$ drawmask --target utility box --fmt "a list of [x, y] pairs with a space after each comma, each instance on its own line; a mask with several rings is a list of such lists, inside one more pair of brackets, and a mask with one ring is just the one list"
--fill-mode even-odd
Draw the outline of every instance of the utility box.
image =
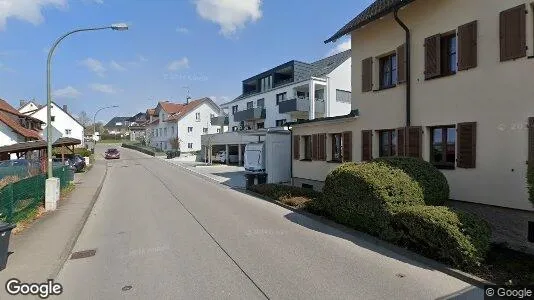
[[279, 183], [291, 181], [291, 136], [289, 131], [285, 130], [274, 130], [268, 129], [263, 135], [265, 140], [247, 144], [245, 148], [244, 159], [244, 164], [247, 181], [249, 183], [251, 175], [255, 175], [258, 183]]

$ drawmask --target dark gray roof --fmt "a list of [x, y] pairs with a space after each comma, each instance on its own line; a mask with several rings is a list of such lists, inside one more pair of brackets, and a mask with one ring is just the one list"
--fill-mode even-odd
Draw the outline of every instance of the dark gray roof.
[[[311, 63], [307, 63], [298, 61], [294, 61], [294, 65], [295, 71], [294, 70], [295, 77], [293, 82], [281, 86], [275, 87], [277, 88], [307, 80], [313, 77], [323, 77], [330, 73], [344, 62], [351, 57], [351, 49], [344, 51], [325, 58]], [[241, 95], [229, 102], [228, 102], [221, 105], [226, 105], [247, 97], [257, 94], [258, 93], [251, 94]]]
[[373, 21], [394, 11], [394, 10], [406, 5], [415, 0], [377, 0], [364, 10], [352, 20], [344, 26], [332, 36], [324, 42], [327, 43], [334, 41], [343, 36]]
[[359, 114], [359, 109], [354, 109], [356, 110], [351, 110], [350, 114], [337, 116], [330, 117], [326, 117], [311, 119], [312, 120], [308, 119], [292, 122], [288, 122], [284, 124], [287, 126], [295, 126], [301, 124], [313, 123], [327, 121], [337, 120], [341, 119], [354, 118], [359, 117], [360, 113]]
[[[127, 127], [124, 124], [131, 117], [115, 117], [111, 119], [104, 127], [108, 128], [113, 127]], [[123, 123], [123, 124], [122, 126], [120, 126], [114, 125], [119, 122]]]

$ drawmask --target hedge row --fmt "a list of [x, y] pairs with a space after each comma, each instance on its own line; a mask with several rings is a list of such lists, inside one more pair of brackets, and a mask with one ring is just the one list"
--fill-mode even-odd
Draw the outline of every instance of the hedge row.
[[126, 148], [134, 150], [147, 154], [147, 155], [156, 156], [156, 151], [149, 148], [145, 146], [143, 146], [136, 144], [123, 143], [121, 147]]
[[321, 193], [315, 191], [311, 189], [305, 189], [297, 187], [285, 185], [277, 184], [260, 184], [248, 187], [252, 191], [261, 194], [273, 199], [278, 200], [284, 197], [304, 197], [308, 198], [312, 200], [316, 199], [320, 197]]

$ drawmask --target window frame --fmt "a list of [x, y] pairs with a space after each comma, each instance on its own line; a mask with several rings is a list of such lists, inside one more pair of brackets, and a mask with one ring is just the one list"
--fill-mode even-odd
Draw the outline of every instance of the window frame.
[[208, 133], [208, 128], [207, 127], [203, 127], [203, 133], [206, 134]]
[[188, 143], [188, 149], [192, 149], [193, 147], [193, 143]]
[[[330, 134], [331, 142], [331, 149], [330, 153], [331, 155], [331, 159], [327, 162], [342, 163], [343, 161], [343, 134], [341, 133], [332, 133], [334, 134]], [[337, 145], [336, 143], [336, 148], [334, 148], [334, 140], [338, 135], [339, 139], [339, 154], [337, 160], [335, 157]]]
[[304, 135], [300, 137], [304, 146], [303, 152], [301, 156], [303, 158], [299, 160], [302, 161], [312, 161], [312, 136], [310, 135]]
[[[429, 127], [430, 144], [429, 157], [429, 162], [439, 169], [444, 169], [453, 170], [456, 168], [457, 142], [457, 138], [456, 125], [439, 125], [437, 126], [433, 126]], [[434, 160], [434, 130], [441, 129], [442, 140], [442, 144], [441, 149], [443, 153], [443, 160], [438, 162]], [[448, 133], [448, 129], [452, 129], [450, 128], [454, 129], [455, 134], [454, 145], [454, 162], [447, 162], [447, 151]]]
[[[260, 122], [256, 123], [256, 129], [261, 129], [265, 128], [265, 122]], [[260, 126], [261, 123], [261, 128]]]
[[[440, 62], [441, 64], [440, 69], [441, 69], [439, 77], [443, 77], [455, 75], [458, 71], [458, 35], [455, 29], [451, 31], [447, 32], [440, 35]], [[454, 54], [451, 50], [451, 40], [455, 40], [454, 47]], [[452, 55], [455, 57], [454, 62], [450, 60]], [[450, 69], [452, 64], [454, 64], [454, 70]]]
[[187, 131], [188, 133], [192, 133], [193, 131], [193, 127], [187, 127]]
[[[282, 92], [284, 93], [280, 93], [276, 94], [276, 105], [279, 105], [280, 102], [287, 100], [287, 92]], [[282, 98], [281, 100], [279, 97], [279, 96], [284, 96], [280, 98]]]
[[249, 101], [247, 102], [246, 103], [246, 108], [247, 110], [255, 108], [254, 107], [254, 101]]
[[[387, 129], [383, 130], [378, 130], [379, 146], [379, 157], [393, 157], [398, 155], [398, 134], [396, 129]], [[387, 153], [384, 153], [384, 146], [383, 137], [382, 139], [383, 134], [387, 134], [387, 139], [388, 141], [387, 148], [388, 146]]]
[[[397, 53], [395, 52], [379, 57], [379, 90], [382, 90], [396, 87], [398, 83], [397, 68], [398, 70]], [[384, 69], [387, 63], [389, 66], [389, 70], [388, 72], [390, 76], [388, 82], [388, 84], [384, 84], [384, 78], [385, 74]], [[393, 63], [393, 58], [395, 58], [395, 63]]]
[[[259, 108], [264, 108], [265, 106], [265, 99], [263, 98], [259, 98], [261, 99], [257, 99], [256, 102], [256, 106]], [[261, 102], [261, 106], [260, 104]]]
[[283, 125], [288, 121], [285, 119], [277, 119], [279, 120], [275, 120], [275, 127], [283, 127]]
[[238, 105], [234, 105], [233, 107], [232, 105], [232, 114], [234, 114], [238, 112]]

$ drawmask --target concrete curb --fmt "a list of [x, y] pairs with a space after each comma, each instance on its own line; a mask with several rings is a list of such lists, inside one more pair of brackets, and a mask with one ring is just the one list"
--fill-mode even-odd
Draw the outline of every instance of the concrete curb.
[[68, 259], [88, 219], [99, 196], [108, 173], [108, 165], [106, 164], [105, 172], [103, 177], [98, 187], [81, 219], [76, 226], [75, 230], [73, 234], [69, 239], [65, 247], [60, 255], [59, 261], [57, 265], [49, 276], [48, 278], [56, 280], [59, 273]]

